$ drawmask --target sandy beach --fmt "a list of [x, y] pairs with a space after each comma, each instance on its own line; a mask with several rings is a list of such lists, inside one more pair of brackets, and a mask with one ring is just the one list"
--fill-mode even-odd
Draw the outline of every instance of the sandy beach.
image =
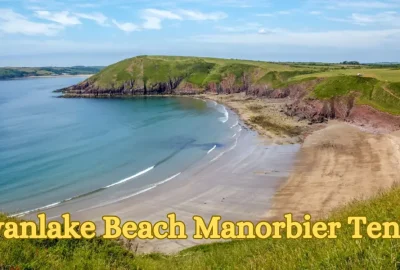
[[[191, 237], [194, 232], [194, 223], [192, 219], [193, 215], [201, 215], [206, 221], [213, 215], [221, 215], [223, 220], [238, 221], [242, 220], [257, 221], [264, 218], [266, 210], [270, 208], [270, 202], [278, 188], [288, 177], [300, 145], [296, 144], [281, 145], [273, 144], [266, 144], [265, 138], [261, 138], [256, 132], [248, 129], [242, 122], [237, 126], [238, 134], [237, 143], [220, 151], [214, 151], [199, 162], [168, 182], [158, 185], [152, 189], [125, 199], [110, 202], [105, 195], [99, 193], [69, 201], [44, 211], [47, 215], [48, 220], [60, 220], [60, 215], [67, 212], [71, 213], [73, 219], [83, 221], [90, 220], [96, 223], [98, 234], [103, 234], [103, 215], [117, 215], [124, 221], [132, 220], [138, 222], [144, 220], [154, 222], [167, 219], [167, 214], [176, 213], [178, 219], [186, 223], [189, 240], [153, 240], [149, 241], [135, 240], [131, 247], [138, 252], [152, 252], [173, 253], [194, 245], [211, 241], [194, 241]], [[36, 213], [32, 213], [22, 217], [27, 220], [36, 218]]]
[[[235, 145], [220, 152], [216, 151], [169, 181], [156, 186], [150, 190], [111, 202], [101, 194], [95, 194], [67, 202], [46, 210], [49, 221], [60, 219], [60, 215], [67, 212], [71, 213], [73, 219], [82, 221], [91, 220], [96, 223], [99, 235], [103, 233], [102, 215], [117, 215], [124, 221], [132, 220], [138, 222], [144, 220], [152, 222], [166, 219], [167, 214], [176, 213], [178, 219], [186, 223], [189, 240], [133, 240], [128, 246], [137, 252], [146, 253], [150, 252], [173, 253], [192, 246], [217, 240], [192, 240], [194, 229], [193, 215], [201, 215], [207, 222], [212, 215], [221, 215], [223, 220], [240, 221], [281, 220], [284, 214], [290, 212], [300, 219], [305, 213], [324, 218], [331, 210], [356, 198], [366, 198], [386, 188], [390, 187], [399, 180], [400, 146], [400, 133], [378, 134], [368, 133], [355, 126], [343, 122], [331, 121], [327, 124], [309, 125], [286, 116], [281, 112], [282, 102], [249, 98], [243, 95], [208, 95], [201, 98], [217, 100], [237, 112], [243, 121], [238, 126], [239, 136]], [[261, 114], [266, 115], [274, 129], [252, 122], [253, 117]], [[291, 128], [300, 129], [299, 135], [290, 134]], [[35, 219], [35, 213], [30, 213], [24, 219]], [[276, 127], [276, 122], [285, 128]]]
[[268, 219], [280, 219], [283, 214], [290, 212], [300, 219], [306, 213], [322, 218], [327, 216], [330, 211], [355, 199], [365, 199], [391, 187], [400, 181], [400, 135], [399, 131], [389, 134], [376, 134], [364, 131], [358, 127], [338, 121], [331, 121], [327, 127], [314, 133], [307, 137], [297, 157], [292, 174], [276, 195], [272, 206], [268, 214]]

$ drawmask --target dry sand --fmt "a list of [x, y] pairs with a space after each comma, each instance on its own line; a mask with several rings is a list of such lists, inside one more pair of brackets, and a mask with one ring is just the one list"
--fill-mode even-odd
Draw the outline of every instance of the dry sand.
[[283, 214], [291, 212], [300, 219], [305, 212], [324, 218], [331, 210], [355, 199], [367, 198], [375, 194], [380, 190], [387, 189], [400, 180], [400, 132], [389, 134], [377, 134], [367, 133], [354, 126], [342, 122], [332, 121], [327, 128], [315, 132], [307, 137], [298, 155], [294, 171], [275, 197], [273, 205], [268, 214], [268, 218], [275, 219], [281, 218]]

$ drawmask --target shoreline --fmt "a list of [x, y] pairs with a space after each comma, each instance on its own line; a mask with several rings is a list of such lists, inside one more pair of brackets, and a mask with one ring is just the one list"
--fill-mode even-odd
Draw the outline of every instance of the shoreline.
[[95, 74], [79, 74], [73, 75], [67, 74], [69, 75], [65, 74], [67, 75], [47, 75], [33, 76], [21, 77], [21, 79], [26, 78], [52, 78], [69, 77], [90, 77], [94, 75]]
[[[189, 236], [194, 230], [192, 216], [199, 215], [207, 219], [214, 215], [221, 215], [224, 220], [247, 220], [255, 222], [264, 218], [274, 195], [278, 188], [288, 177], [297, 152], [301, 148], [299, 144], [288, 145], [266, 144], [256, 132], [250, 130], [238, 119], [237, 124], [231, 126], [236, 130], [236, 143], [221, 150], [215, 149], [192, 167], [173, 176], [152, 187], [145, 188], [140, 191], [110, 203], [105, 203], [101, 199], [103, 195], [84, 197], [54, 205], [40, 212], [46, 213], [49, 220], [60, 220], [61, 213], [70, 212], [73, 219], [82, 221], [91, 220], [97, 224], [98, 234], [102, 234], [103, 229], [101, 219], [102, 215], [118, 215], [123, 221], [132, 220], [148, 220], [153, 222], [166, 219], [167, 214], [174, 212], [178, 218], [188, 224], [187, 231]], [[141, 253], [157, 252], [168, 253], [174, 253], [191, 246], [216, 241], [214, 240], [200, 240], [189, 239], [185, 240], [153, 240], [149, 241], [139, 240], [135, 241], [137, 251]], [[35, 220], [36, 212], [31, 212], [21, 218]], [[227, 107], [229, 114], [238, 116]]]
[[[235, 112], [242, 122], [245, 140], [241, 137], [236, 147], [231, 153], [218, 156], [212, 164], [203, 164], [175, 176], [173, 180], [120, 201], [110, 205], [69, 211], [68, 205], [60, 205], [45, 211], [51, 219], [57, 220], [62, 212], [71, 212], [73, 218], [81, 221], [94, 220], [99, 230], [103, 229], [100, 216], [111, 214], [119, 215], [123, 221], [134, 220], [134, 221], [147, 220], [153, 223], [160, 220], [166, 220], [166, 214], [176, 212], [178, 219], [190, 224], [192, 215], [202, 215], [206, 221], [213, 215], [221, 215], [223, 219], [232, 221], [247, 220], [254, 222], [261, 220], [280, 220], [285, 213], [292, 212], [297, 219], [308, 212], [319, 217], [324, 217], [334, 209], [361, 196], [369, 197], [376, 194], [377, 190], [390, 188], [397, 180], [392, 176], [399, 173], [397, 166], [400, 160], [400, 136], [391, 134], [371, 134], [344, 122], [331, 121], [327, 124], [315, 124], [310, 126], [305, 122], [300, 123], [291, 117], [284, 116], [279, 109], [284, 103], [244, 96], [240, 94], [228, 95], [206, 95], [184, 96], [185, 97], [216, 101]], [[184, 241], [162, 240], [135, 240], [136, 251], [140, 253], [158, 252], [165, 253], [175, 253], [185, 248], [200, 244], [213, 242], [217, 240], [198, 240], [189, 239]], [[278, 129], [268, 133], [268, 125], [262, 126], [250, 122], [255, 115], [265, 113], [272, 119], [270, 123], [282, 120], [284, 126], [302, 127], [299, 135], [294, 138]], [[78, 201], [74, 206], [79, 208], [83, 203]], [[394, 145], [399, 151], [390, 150]], [[194, 228], [188, 227], [188, 235]], [[222, 206], [228, 202], [229, 206]], [[393, 161], [393, 155], [397, 158]]]
[[88, 78], [94, 75], [95, 74], [77, 74], [75, 75], [49, 75], [33, 76], [17, 77], [0, 79], [0, 81], [15, 80], [31, 79], [40, 78], [61, 78], [78, 77], [83, 77]]
[[213, 100], [228, 107], [236, 113], [247, 127], [257, 132], [260, 137], [268, 143], [281, 145], [290, 144], [302, 144], [307, 135], [314, 131], [326, 127], [325, 123], [309, 125], [307, 120], [297, 120], [292, 117], [288, 116], [283, 113], [283, 108], [288, 100], [284, 99], [277, 99], [261, 98], [243, 95], [243, 93], [231, 94], [226, 95], [222, 94], [201, 94], [196, 97], [206, 100]]

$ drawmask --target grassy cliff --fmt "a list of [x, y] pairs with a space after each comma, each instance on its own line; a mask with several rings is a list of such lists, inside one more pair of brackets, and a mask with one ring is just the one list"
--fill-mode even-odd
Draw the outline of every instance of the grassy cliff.
[[[365, 215], [368, 221], [384, 222], [389, 221], [399, 222], [400, 210], [398, 206], [400, 202], [400, 188], [395, 188], [388, 192], [383, 193], [368, 201], [356, 201], [332, 213], [328, 220], [333, 221], [339, 221], [343, 224], [336, 239], [322, 239], [292, 240], [286, 239], [244, 240], [196, 246], [174, 255], [153, 254], [143, 255], [137, 255], [127, 250], [115, 241], [104, 240], [99, 238], [91, 240], [6, 240], [0, 237], [0, 265], [10, 265], [17, 266], [21, 269], [397, 269], [400, 258], [400, 239], [371, 239], [365, 237], [361, 239], [351, 239], [353, 232], [353, 227], [347, 224], [347, 217]], [[0, 215], [0, 221], [8, 220], [6, 216]], [[365, 236], [365, 225], [361, 233]]]
[[122, 87], [127, 81], [134, 81], [136, 86], [149, 88], [153, 85], [159, 83], [167, 83], [172, 79], [180, 78], [180, 83], [187, 83], [199, 89], [203, 89], [211, 83], [221, 83], [231, 77], [232, 84], [237, 85], [243, 85], [243, 76], [247, 75], [250, 82], [254, 83], [277, 82], [286, 81], [289, 77], [321, 71], [321, 68], [306, 66], [299, 68], [284, 64], [279, 64], [257, 61], [238, 60], [232, 59], [202, 58], [195, 57], [140, 56], [127, 59], [109, 66], [88, 80], [98, 87], [105, 89]]
[[[364, 66], [360, 65], [353, 66], [339, 64], [335, 65], [290, 63], [272, 63], [268, 62], [228, 59], [170, 56], [139, 56], [118, 62], [105, 68], [98, 73], [79, 84], [62, 90], [66, 97], [127, 97], [137, 95], [197, 94], [205, 92], [222, 93], [235, 93], [242, 92], [258, 96], [275, 97], [271, 90], [277, 90], [288, 91], [306, 82], [315, 81], [312, 87], [308, 87], [306, 98], [316, 98], [322, 100], [345, 96], [353, 93], [357, 93], [357, 104], [366, 104], [378, 110], [396, 115], [400, 115], [400, 69], [389, 67]], [[282, 93], [279, 97], [286, 97]]]

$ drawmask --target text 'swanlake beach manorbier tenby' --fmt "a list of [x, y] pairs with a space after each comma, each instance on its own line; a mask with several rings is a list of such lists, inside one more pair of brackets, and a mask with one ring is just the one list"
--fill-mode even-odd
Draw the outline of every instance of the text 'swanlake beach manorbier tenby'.
[[399, 171], [400, 157], [400, 65], [398, 57], [400, 2], [394, 0], [366, 1], [208, 1], [138, 2], [134, 4], [124, 1], [77, 2], [68, 0], [63, 2], [29, 1], [0, 1], [0, 253], [0, 269], [353, 269], [395, 269], [400, 259], [400, 208]]

